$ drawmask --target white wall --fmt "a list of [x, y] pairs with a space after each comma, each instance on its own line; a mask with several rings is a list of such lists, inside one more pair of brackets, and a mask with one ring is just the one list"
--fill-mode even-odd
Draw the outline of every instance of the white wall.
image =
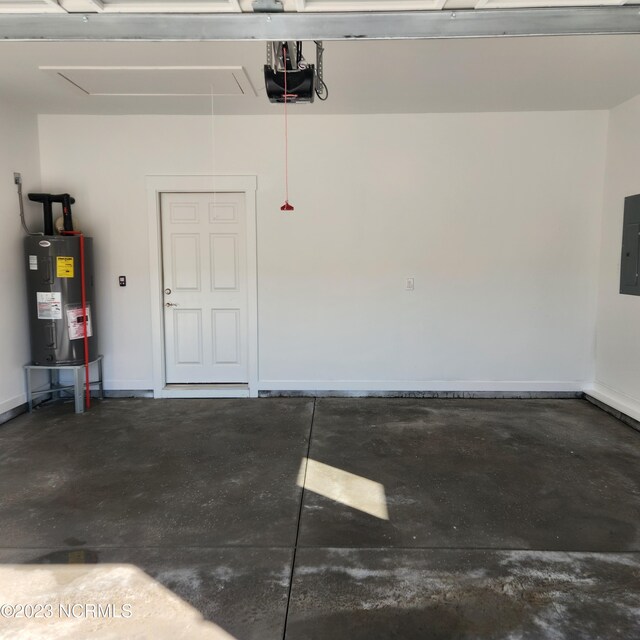
[[[0, 318], [0, 415], [26, 402], [23, 366], [29, 361], [29, 341], [27, 307], [25, 288], [26, 283], [23, 252], [23, 232], [20, 224], [17, 192], [13, 180], [13, 171], [22, 173], [24, 193], [39, 189], [40, 173], [38, 153], [37, 117], [0, 102], [0, 209], [2, 213], [2, 231], [0, 235], [0, 278], [2, 298]], [[38, 214], [38, 208], [26, 202], [25, 206], [27, 221], [34, 231], [42, 231], [42, 216]]]
[[[577, 390], [593, 379], [597, 267], [607, 122], [606, 112], [318, 116], [292, 116], [290, 124], [290, 199], [297, 211], [283, 215], [283, 128], [279, 117], [91, 116], [40, 116], [41, 170], [45, 189], [74, 193], [83, 230], [95, 236], [101, 348], [104, 353], [107, 389], [152, 388], [149, 269], [145, 176], [153, 174], [254, 174], [258, 176], [259, 372], [263, 388]], [[405, 277], [415, 277], [415, 292], [404, 292]], [[128, 288], [117, 287], [119, 274], [128, 275]]]
[[640, 96], [621, 105], [610, 112], [602, 234], [597, 325], [597, 358], [596, 383], [592, 392], [597, 398], [640, 420], [640, 297], [619, 294], [624, 197], [640, 193]]

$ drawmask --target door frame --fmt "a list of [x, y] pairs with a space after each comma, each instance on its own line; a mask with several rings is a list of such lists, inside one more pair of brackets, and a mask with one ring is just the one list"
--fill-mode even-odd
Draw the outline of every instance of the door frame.
[[[257, 176], [253, 175], [151, 175], [146, 177], [149, 249], [151, 318], [151, 328], [153, 363], [153, 398], [258, 397], [258, 328], [257, 305], [257, 236], [256, 203]], [[165, 365], [164, 322], [162, 287], [161, 200], [161, 194], [166, 192], [175, 193], [203, 193], [226, 192], [243, 193], [245, 198], [247, 265], [247, 309], [248, 385], [215, 384], [209, 385], [166, 385]]]

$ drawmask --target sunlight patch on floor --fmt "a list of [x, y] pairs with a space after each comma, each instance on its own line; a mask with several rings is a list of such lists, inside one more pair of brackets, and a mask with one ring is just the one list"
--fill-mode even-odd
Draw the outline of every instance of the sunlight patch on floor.
[[125, 564], [77, 565], [6, 565], [0, 566], [0, 600], [1, 610], [0, 639], [69, 640], [136, 638], [207, 640], [236, 640], [231, 635], [213, 623], [205, 620], [199, 611], [134, 565]]
[[380, 519], [389, 520], [387, 504], [384, 486], [377, 482], [311, 459], [303, 458], [298, 477], [297, 484], [305, 489]]

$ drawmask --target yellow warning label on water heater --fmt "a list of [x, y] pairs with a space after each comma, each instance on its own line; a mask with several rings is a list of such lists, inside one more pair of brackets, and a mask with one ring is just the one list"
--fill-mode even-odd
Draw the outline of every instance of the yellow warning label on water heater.
[[74, 278], [74, 258], [72, 257], [57, 256], [56, 261], [56, 276], [59, 278]]

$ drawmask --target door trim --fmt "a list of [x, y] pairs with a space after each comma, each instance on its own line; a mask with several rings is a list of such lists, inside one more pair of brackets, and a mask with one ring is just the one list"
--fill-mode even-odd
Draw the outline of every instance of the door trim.
[[[257, 236], [256, 203], [257, 176], [252, 175], [220, 176], [208, 175], [152, 175], [146, 177], [147, 206], [149, 238], [151, 325], [153, 364], [153, 398], [180, 397], [258, 397], [258, 329], [257, 306]], [[160, 196], [164, 192], [202, 193], [221, 192], [245, 193], [246, 218], [248, 323], [248, 384], [246, 390], [230, 392], [224, 385], [209, 385], [209, 390], [191, 388], [185, 384], [178, 391], [173, 384], [167, 387], [165, 369], [163, 299], [161, 294], [162, 282], [161, 221]]]

